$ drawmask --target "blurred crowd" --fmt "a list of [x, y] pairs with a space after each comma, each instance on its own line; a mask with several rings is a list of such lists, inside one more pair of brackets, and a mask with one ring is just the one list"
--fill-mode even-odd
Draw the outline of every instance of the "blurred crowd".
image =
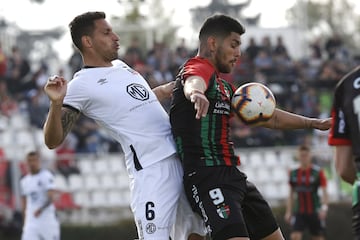
[[[359, 59], [351, 55], [337, 34], [327, 39], [318, 39], [310, 43], [304, 52], [309, 51], [308, 57], [301, 59], [293, 59], [280, 35], [275, 39], [265, 36], [261, 39], [250, 38], [248, 43], [243, 43], [242, 54], [233, 73], [221, 76], [237, 86], [247, 82], [255, 81], [267, 84], [274, 93], [279, 107], [293, 112], [311, 117], [325, 117], [329, 116], [330, 107], [333, 89], [339, 79], [355, 65], [359, 63]], [[11, 53], [5, 56], [0, 47], [0, 115], [8, 117], [20, 111], [27, 116], [31, 125], [36, 128], [42, 128], [49, 106], [48, 97], [44, 94], [43, 87], [49, 76], [56, 73], [49, 73], [46, 61], [40, 64], [38, 69], [32, 70], [32, 65], [16, 46], [13, 47]], [[145, 77], [152, 87], [174, 80], [178, 69], [188, 58], [196, 54], [196, 49], [187, 48], [185, 39], [180, 40], [178, 46], [172, 49], [162, 42], [155, 43], [152, 49], [147, 51], [142, 48], [139, 40], [135, 36], [120, 58], [130, 66]], [[249, 147], [283, 145], [297, 145], [309, 140], [309, 135], [317, 134], [316, 132], [296, 131], [279, 131], [260, 128], [253, 128], [234, 122], [232, 130], [235, 147]], [[95, 153], [100, 151], [111, 152], [121, 152], [121, 147], [113, 141], [91, 120], [83, 116], [58, 152], [89, 153]], [[65, 66], [71, 71], [71, 75], [82, 68], [82, 59], [78, 51], [75, 50]], [[170, 106], [170, 100], [163, 103], [164, 108], [168, 110]], [[62, 69], [57, 74], [63, 74]]]

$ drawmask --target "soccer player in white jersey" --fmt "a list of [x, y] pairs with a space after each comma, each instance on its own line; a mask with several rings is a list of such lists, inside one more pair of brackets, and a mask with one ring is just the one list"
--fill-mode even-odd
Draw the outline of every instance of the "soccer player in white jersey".
[[[176, 235], [172, 235], [173, 240], [190, 240], [205, 239], [199, 235], [206, 235], [203, 223], [198, 216], [195, 216], [186, 200], [182, 183], [183, 171], [180, 161], [176, 156], [176, 151], [168, 116], [159, 101], [171, 96], [173, 85], [168, 84], [151, 89], [143, 77], [124, 63], [118, 59], [119, 39], [106, 20], [104, 12], [88, 12], [76, 17], [69, 25], [73, 42], [83, 56], [84, 68], [77, 72], [69, 83], [62, 77], [51, 77], [44, 88], [51, 102], [47, 119], [44, 126], [44, 132], [45, 142], [49, 148], [55, 148], [60, 145], [81, 113], [95, 120], [99, 125], [103, 127], [120, 143], [125, 154], [126, 165], [130, 179], [130, 188], [132, 197], [131, 205], [138, 231], [138, 239], [153, 240], [168, 240], [176, 219]], [[182, 209], [177, 211], [178, 207]]]
[[27, 162], [29, 173], [22, 178], [20, 182], [24, 221], [22, 236], [21, 240], [60, 240], [60, 226], [56, 216], [55, 207], [53, 203], [55, 192], [55, 188], [53, 174], [49, 171], [40, 167], [40, 160], [37, 152], [31, 152], [27, 154]]

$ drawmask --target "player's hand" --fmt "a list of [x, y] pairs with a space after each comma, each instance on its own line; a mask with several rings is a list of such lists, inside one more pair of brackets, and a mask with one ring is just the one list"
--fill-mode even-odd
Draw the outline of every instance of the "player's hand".
[[66, 94], [67, 88], [67, 82], [63, 77], [55, 76], [49, 78], [47, 82], [44, 87], [44, 90], [45, 92], [48, 96], [51, 102], [55, 103], [62, 104], [64, 98]]
[[332, 119], [330, 118], [326, 118], [328, 119], [314, 119], [312, 123], [312, 127], [316, 129], [322, 130], [325, 131], [323, 130], [328, 130], [331, 126]]
[[34, 214], [35, 217], [39, 217], [41, 213], [41, 209], [39, 209], [35, 211]]
[[209, 106], [209, 102], [205, 95], [199, 91], [193, 91], [190, 96], [190, 100], [193, 104], [194, 102], [194, 108], [196, 111], [196, 119], [200, 119], [201, 117], [205, 117], [208, 111]]
[[327, 215], [327, 210], [320, 210], [318, 213], [319, 219], [321, 220], [325, 220]]

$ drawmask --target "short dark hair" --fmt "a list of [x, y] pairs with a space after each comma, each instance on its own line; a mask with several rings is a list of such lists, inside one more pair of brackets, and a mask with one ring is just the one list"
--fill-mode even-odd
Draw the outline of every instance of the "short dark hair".
[[206, 39], [210, 36], [215, 36], [219, 37], [224, 38], [228, 36], [233, 32], [237, 33], [241, 35], [246, 32], [244, 27], [240, 22], [233, 18], [229, 16], [221, 14], [216, 14], [206, 19], [201, 28], [199, 34], [199, 40], [202, 41]]
[[307, 145], [300, 145], [298, 149], [300, 151], [310, 151], [310, 147]]
[[28, 151], [27, 157], [30, 157], [37, 156], [40, 154], [36, 151], [30, 151], [29, 153]]
[[100, 19], [105, 19], [106, 17], [105, 13], [103, 12], [87, 12], [77, 16], [70, 22], [69, 26], [72, 39], [74, 45], [81, 51], [83, 46], [82, 45], [81, 38], [86, 35], [91, 36], [95, 28], [94, 21]]

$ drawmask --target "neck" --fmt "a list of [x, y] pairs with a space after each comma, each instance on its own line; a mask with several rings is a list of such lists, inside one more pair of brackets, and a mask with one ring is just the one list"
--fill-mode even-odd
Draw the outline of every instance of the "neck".
[[40, 171], [40, 169], [35, 169], [31, 171], [31, 175], [35, 175], [39, 173]]
[[106, 61], [101, 58], [92, 55], [90, 56], [86, 54], [83, 55], [83, 60], [84, 66], [104, 67], [108, 67], [112, 66], [112, 65], [111, 61]]

